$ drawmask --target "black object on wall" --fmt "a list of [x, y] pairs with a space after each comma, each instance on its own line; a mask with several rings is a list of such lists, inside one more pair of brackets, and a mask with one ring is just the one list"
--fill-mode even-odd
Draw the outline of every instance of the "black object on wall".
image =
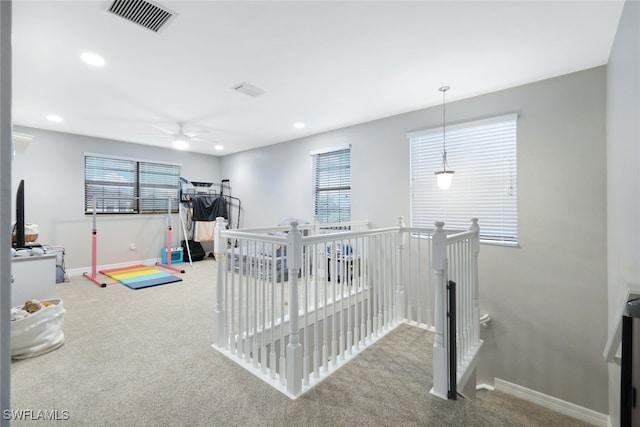
[[448, 313], [449, 355], [449, 382], [448, 399], [457, 400], [457, 356], [456, 333], [456, 282], [449, 280], [447, 285], [448, 297]]
[[18, 187], [16, 195], [16, 224], [15, 228], [16, 234], [16, 240], [15, 245], [16, 249], [20, 248], [24, 248], [26, 246], [25, 237], [25, 218], [24, 195], [24, 180], [21, 180]]
[[626, 311], [628, 315], [624, 315], [622, 319], [622, 352], [621, 375], [621, 390], [620, 423], [621, 427], [629, 427], [633, 425], [633, 412], [637, 405], [637, 390], [634, 386], [633, 382], [634, 374], [633, 370], [634, 362], [634, 356], [633, 352], [634, 342], [634, 319], [640, 319], [640, 299], [628, 301]]

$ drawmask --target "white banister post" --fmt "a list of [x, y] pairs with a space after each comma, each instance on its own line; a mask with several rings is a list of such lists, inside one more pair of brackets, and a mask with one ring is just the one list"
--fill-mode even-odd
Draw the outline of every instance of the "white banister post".
[[225, 251], [222, 242], [221, 231], [225, 229], [224, 218], [222, 217], [217, 217], [214, 232], [214, 251], [217, 264], [217, 277], [216, 294], [215, 317], [215, 333], [214, 342], [217, 347], [225, 347], [225, 341], [226, 335], [225, 330], [224, 293], [223, 272], [226, 267], [225, 262]]
[[432, 264], [435, 276], [435, 339], [433, 347], [433, 386], [431, 393], [444, 399], [448, 399], [448, 337], [445, 330], [445, 326], [447, 321], [447, 298], [446, 294], [447, 280], [447, 237], [443, 229], [445, 222], [435, 222], [436, 229], [432, 238]]
[[480, 230], [477, 218], [471, 218], [472, 224], [469, 230], [475, 233], [472, 239], [472, 277], [473, 318], [473, 345], [476, 345], [480, 339], [480, 328], [479, 289], [478, 259], [480, 247], [480, 241], [479, 236]]
[[295, 396], [301, 394], [303, 371], [302, 367], [303, 351], [299, 341], [299, 313], [298, 290], [298, 275], [300, 271], [302, 262], [302, 237], [298, 229], [298, 221], [292, 221], [290, 230], [287, 237], [287, 253], [289, 292], [289, 319], [290, 331], [289, 342], [287, 347], [286, 364], [286, 382], [287, 392]]
[[398, 224], [399, 230], [396, 237], [397, 256], [396, 273], [396, 321], [403, 321], [407, 316], [405, 312], [405, 290], [403, 280], [404, 273], [403, 266], [404, 233], [405, 222], [401, 215], [398, 219]]
[[314, 224], [313, 231], [313, 235], [319, 235], [320, 233], [320, 224], [318, 220], [318, 216], [314, 214], [313, 219], [313, 226]]

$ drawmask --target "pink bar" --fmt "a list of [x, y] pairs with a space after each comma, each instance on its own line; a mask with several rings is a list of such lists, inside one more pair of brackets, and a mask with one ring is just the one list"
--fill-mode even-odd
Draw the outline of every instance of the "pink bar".
[[167, 264], [157, 263], [154, 265], [159, 266], [177, 272], [181, 273], [185, 273], [185, 270], [171, 266], [171, 257], [172, 259], [171, 251], [172, 233], [172, 229], [171, 225], [169, 225], [167, 231]]
[[101, 287], [106, 287], [107, 283], [98, 279], [96, 270], [97, 268], [97, 232], [95, 228], [92, 231], [92, 265], [91, 274], [87, 273], [83, 273], [83, 276], [87, 278], [93, 282], [97, 285]]
[[94, 229], [92, 232], [92, 273], [91, 271], [92, 278], [96, 278], [97, 260], [97, 231]]
[[172, 240], [172, 229], [171, 225], [168, 226], [167, 235], [167, 265], [171, 267], [172, 255], [172, 246], [171, 248]]

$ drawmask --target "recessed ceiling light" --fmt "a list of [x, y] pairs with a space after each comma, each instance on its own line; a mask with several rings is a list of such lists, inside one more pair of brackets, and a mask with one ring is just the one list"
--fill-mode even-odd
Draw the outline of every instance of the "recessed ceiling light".
[[216, 145], [215, 148], [216, 150], [220, 151], [224, 150], [224, 147], [221, 145]]
[[81, 58], [84, 62], [90, 65], [97, 67], [103, 66], [105, 64], [105, 60], [100, 56], [96, 54], [89, 52], [84, 52], [86, 53], [82, 53]]
[[297, 129], [301, 129], [305, 127], [305, 124], [301, 122], [298, 122], [294, 124], [294, 127]]
[[63, 121], [63, 118], [57, 115], [51, 114], [46, 116], [46, 119], [52, 122], [58, 123]]

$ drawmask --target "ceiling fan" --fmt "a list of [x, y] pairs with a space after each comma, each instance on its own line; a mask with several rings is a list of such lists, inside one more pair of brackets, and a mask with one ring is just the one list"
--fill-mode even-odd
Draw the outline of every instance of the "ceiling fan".
[[179, 150], [185, 150], [190, 147], [190, 142], [199, 140], [196, 135], [190, 132], [186, 133], [184, 131], [185, 122], [177, 122], [178, 127], [178, 131], [174, 132], [167, 129], [160, 127], [156, 127], [159, 129], [167, 133], [173, 137], [173, 141], [172, 143], [174, 147]]

